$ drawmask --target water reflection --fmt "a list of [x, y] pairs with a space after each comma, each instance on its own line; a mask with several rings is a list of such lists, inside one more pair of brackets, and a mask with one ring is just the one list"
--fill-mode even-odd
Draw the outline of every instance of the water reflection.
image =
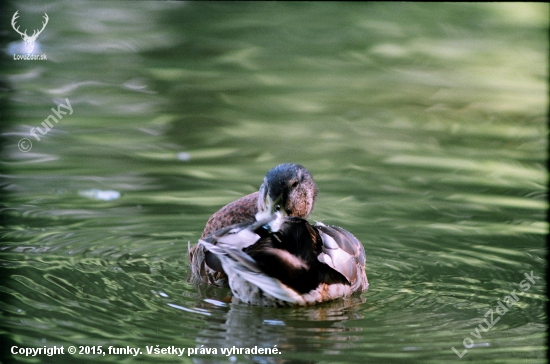
[[[336, 355], [353, 346], [353, 342], [361, 339], [353, 333], [361, 332], [361, 328], [355, 327], [353, 321], [363, 318], [360, 312], [367, 299], [359, 297], [352, 297], [347, 299], [328, 303], [314, 307], [277, 309], [273, 308], [254, 307], [238, 303], [225, 303], [211, 299], [205, 299], [197, 303], [195, 310], [200, 310], [199, 314], [206, 314], [205, 323], [207, 328], [199, 331], [196, 338], [197, 347], [222, 348], [277, 348], [284, 356], [275, 355], [245, 356], [254, 362], [279, 363], [287, 362], [289, 358], [297, 357], [297, 362], [306, 363], [316, 361], [299, 359], [301, 355], [292, 354], [304, 351], [312, 353]], [[218, 308], [216, 314], [210, 314], [213, 306], [227, 308], [221, 316]], [[231, 355], [227, 359], [232, 362], [242, 355]], [[205, 359], [199, 358], [193, 362], [209, 362]], [[346, 323], [352, 323], [348, 327]]]

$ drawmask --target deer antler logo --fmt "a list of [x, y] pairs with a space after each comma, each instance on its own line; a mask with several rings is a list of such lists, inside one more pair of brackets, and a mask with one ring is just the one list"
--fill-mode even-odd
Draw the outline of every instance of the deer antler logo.
[[22, 38], [25, 43], [26, 50], [28, 54], [32, 53], [34, 48], [35, 42], [39, 34], [43, 31], [47, 24], [49, 19], [46, 13], [44, 13], [44, 20], [45, 20], [42, 24], [42, 29], [38, 30], [34, 30], [33, 35], [29, 36], [26, 34], [27, 30], [23, 32], [19, 31], [19, 27], [16, 28], [16, 20], [19, 16], [18, 15], [18, 11], [16, 11], [12, 18], [11, 24], [14, 30], [21, 35]]

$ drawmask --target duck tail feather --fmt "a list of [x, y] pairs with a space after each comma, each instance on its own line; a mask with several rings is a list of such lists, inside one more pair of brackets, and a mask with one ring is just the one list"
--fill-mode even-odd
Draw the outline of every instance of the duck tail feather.
[[228, 258], [223, 264], [225, 270], [230, 277], [233, 274], [237, 275], [242, 279], [256, 286], [266, 294], [278, 299], [294, 304], [304, 304], [305, 300], [296, 292], [285, 285], [277, 279], [269, 276], [263, 273], [249, 270], [248, 267]]
[[224, 244], [216, 245], [209, 243], [203, 240], [199, 240], [199, 243], [212, 253], [216, 255], [220, 260], [224, 270], [229, 277], [231, 282], [232, 277], [238, 276], [249, 283], [254, 285], [270, 296], [288, 302], [296, 304], [304, 304], [304, 299], [296, 292], [275, 278], [270, 277], [261, 271], [255, 260], [241, 250], [233, 248]]

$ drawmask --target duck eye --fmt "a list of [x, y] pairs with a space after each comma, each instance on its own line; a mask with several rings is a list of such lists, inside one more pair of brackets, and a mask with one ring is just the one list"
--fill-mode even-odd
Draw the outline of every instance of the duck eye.
[[296, 188], [297, 187], [299, 183], [296, 181], [294, 182], [293, 182], [291, 186], [292, 188]]
[[281, 209], [280, 205], [276, 205], [275, 207], [275, 211], [280, 211]]

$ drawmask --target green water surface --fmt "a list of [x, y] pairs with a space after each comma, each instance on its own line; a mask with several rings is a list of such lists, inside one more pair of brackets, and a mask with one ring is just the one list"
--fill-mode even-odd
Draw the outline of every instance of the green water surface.
[[[436, 363], [468, 361], [483, 363], [546, 363], [548, 317], [546, 313], [548, 140], [548, 3], [256, 3], [57, 1], [14, 1], [2, 6], [1, 113], [1, 331], [2, 363]], [[192, 285], [186, 281], [188, 241], [195, 245], [209, 216], [224, 204], [257, 190], [267, 170], [282, 162], [300, 163], [311, 171], [320, 191], [311, 220], [340, 226], [352, 232], [365, 246], [370, 290], [359, 296], [310, 308], [263, 308], [228, 302], [228, 290]], [[47, 60], [15, 60], [23, 41], [10, 25], [14, 13], [19, 10], [21, 30], [38, 28], [46, 12], [50, 21], [37, 39], [37, 54], [46, 54]], [[18, 349], [62, 347], [64, 354], [25, 356]], [[72, 108], [47, 130], [43, 121], [68, 102]], [[254, 347], [272, 349], [271, 354], [250, 353]], [[186, 348], [182, 356], [159, 349]], [[120, 349], [140, 349], [136, 357]]]

